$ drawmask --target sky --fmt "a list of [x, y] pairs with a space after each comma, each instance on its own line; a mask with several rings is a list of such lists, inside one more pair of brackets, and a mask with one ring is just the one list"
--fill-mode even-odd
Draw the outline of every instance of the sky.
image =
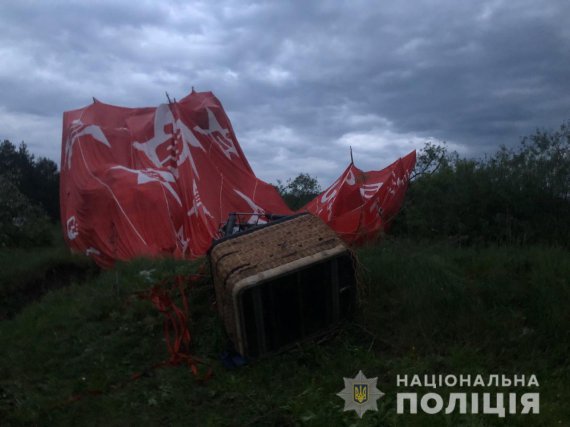
[[89, 105], [94, 97], [106, 103], [130, 107], [154, 106], [166, 102], [165, 91], [178, 100], [188, 94], [193, 86], [198, 91], [213, 91], [223, 104], [241, 145], [257, 176], [267, 181], [284, 180], [303, 172], [316, 176], [325, 188], [349, 165], [349, 146], [353, 149], [355, 165], [365, 170], [380, 169], [428, 141], [446, 141], [450, 149], [472, 158], [495, 152], [500, 145], [514, 146], [525, 136], [539, 129], [556, 129], [570, 117], [570, 1], [495, 0], [471, 2], [444, 0], [394, 2], [366, 1], [146, 1], [122, 0], [77, 2], [6, 0], [0, 6], [0, 140], [25, 141], [32, 153], [60, 162], [62, 112]]

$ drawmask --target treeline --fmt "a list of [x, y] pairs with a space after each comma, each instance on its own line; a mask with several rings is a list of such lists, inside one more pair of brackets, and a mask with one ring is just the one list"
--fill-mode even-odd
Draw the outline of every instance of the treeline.
[[[570, 246], [570, 126], [564, 123], [557, 131], [538, 131], [522, 140], [518, 147], [510, 149], [503, 147], [493, 154], [479, 160], [462, 158], [455, 152], [448, 151], [445, 145], [426, 144], [419, 154], [404, 205], [389, 230], [392, 234], [417, 239], [446, 239], [462, 244], [497, 243], [520, 244], [535, 243]], [[35, 158], [23, 143], [18, 147], [6, 140], [0, 143], [0, 247], [35, 245], [48, 242], [50, 237], [50, 223], [59, 221], [59, 174], [56, 163], [46, 158]], [[321, 191], [318, 181], [305, 172], [285, 183], [278, 181], [276, 187], [288, 205], [294, 210], [301, 208]]]
[[525, 244], [529, 243], [569, 245], [570, 239], [570, 130], [568, 124], [563, 124], [557, 132], [537, 131], [532, 135], [523, 138], [519, 146], [513, 149], [502, 148], [493, 155], [479, 160], [461, 158], [454, 152], [448, 152], [445, 146], [428, 144], [418, 154], [418, 160], [402, 210], [395, 220], [391, 231], [395, 234], [424, 239], [447, 239], [464, 244], [493, 243]]
[[[455, 152], [450, 152], [445, 145], [428, 143], [418, 153], [418, 159], [402, 209], [391, 225], [389, 231], [393, 235], [404, 236], [413, 239], [446, 240], [461, 244], [497, 243], [502, 244], [523, 244], [534, 243], [570, 246], [570, 129], [568, 124], [563, 124], [558, 131], [538, 131], [522, 140], [519, 146], [511, 149], [502, 146], [496, 153], [479, 160], [462, 158]], [[277, 188], [290, 208], [299, 209], [321, 191], [317, 179], [303, 172], [295, 178], [284, 183], [278, 181]]]
[[46, 158], [36, 158], [29, 151], [26, 145], [22, 143], [17, 147], [7, 139], [0, 143], [0, 247], [27, 246], [46, 244], [50, 241], [52, 228], [50, 224], [59, 220], [59, 174], [56, 163]]

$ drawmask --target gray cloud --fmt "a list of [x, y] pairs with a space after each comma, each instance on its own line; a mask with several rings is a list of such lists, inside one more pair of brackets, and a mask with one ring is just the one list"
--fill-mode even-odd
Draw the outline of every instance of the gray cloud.
[[164, 91], [180, 99], [192, 88], [214, 91], [225, 106], [243, 148], [259, 177], [269, 181], [291, 177], [302, 171], [316, 175], [325, 186], [347, 166], [349, 144], [354, 147], [356, 164], [365, 169], [379, 169], [429, 139], [446, 140], [464, 154], [476, 156], [493, 151], [501, 144], [511, 145], [538, 127], [554, 128], [569, 118], [570, 32], [562, 17], [570, 15], [570, 5], [564, 0], [538, 3], [527, 0], [517, 2], [489, 1], [471, 3], [448, 0], [381, 3], [360, 1], [342, 2], [136, 2], [115, 0], [83, 3], [20, 1], [0, 5], [0, 55], [3, 65], [0, 69], [0, 138], [27, 142], [35, 154], [59, 159], [62, 112], [89, 104], [93, 95], [104, 102], [128, 106], [149, 106], [164, 102]]

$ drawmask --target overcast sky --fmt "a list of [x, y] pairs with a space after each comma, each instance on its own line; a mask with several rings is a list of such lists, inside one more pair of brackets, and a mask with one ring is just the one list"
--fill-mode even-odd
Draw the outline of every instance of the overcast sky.
[[104, 102], [130, 107], [155, 106], [166, 101], [164, 91], [180, 100], [193, 86], [199, 91], [212, 90], [223, 103], [245, 153], [260, 178], [272, 182], [308, 171], [326, 187], [349, 163], [348, 145], [353, 147], [356, 165], [364, 169], [379, 169], [428, 140], [447, 141], [452, 148], [469, 157], [494, 152], [500, 144], [513, 145], [536, 128], [554, 129], [570, 118], [570, 1], [459, 1], [455, 0], [390, 2], [370, 1], [231, 1], [177, 2], [121, 0], [75, 2], [3, 0], [0, 6], [0, 138], [26, 142], [34, 154], [60, 161], [62, 112], [90, 104], [93, 96]]

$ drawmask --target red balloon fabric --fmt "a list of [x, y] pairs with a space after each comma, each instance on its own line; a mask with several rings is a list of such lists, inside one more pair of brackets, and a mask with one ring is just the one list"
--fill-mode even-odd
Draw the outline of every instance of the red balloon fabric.
[[357, 245], [376, 239], [382, 231], [387, 229], [403, 203], [409, 180], [410, 174], [415, 165], [417, 154], [413, 151], [382, 170], [365, 172], [350, 164], [341, 176], [326, 190], [306, 205], [303, 209], [318, 216], [335, 231], [344, 240], [350, 244]]
[[[179, 101], [160, 105], [156, 108], [126, 108], [109, 105], [97, 101], [84, 108], [63, 113], [63, 125], [60, 188], [61, 220], [67, 244], [74, 250], [92, 256], [101, 267], [110, 268], [116, 260], [127, 260], [135, 257], [168, 255], [183, 258], [195, 258], [205, 254], [231, 212], [248, 212], [247, 222], [264, 222], [263, 213], [287, 215], [292, 213], [273, 186], [256, 177], [238, 142], [229, 120], [219, 100], [211, 92], [193, 93]], [[415, 151], [380, 171], [363, 172], [351, 164], [336, 182], [302, 209], [318, 216], [349, 243], [358, 244], [374, 238], [387, 226], [402, 204], [411, 171], [415, 164]]]

